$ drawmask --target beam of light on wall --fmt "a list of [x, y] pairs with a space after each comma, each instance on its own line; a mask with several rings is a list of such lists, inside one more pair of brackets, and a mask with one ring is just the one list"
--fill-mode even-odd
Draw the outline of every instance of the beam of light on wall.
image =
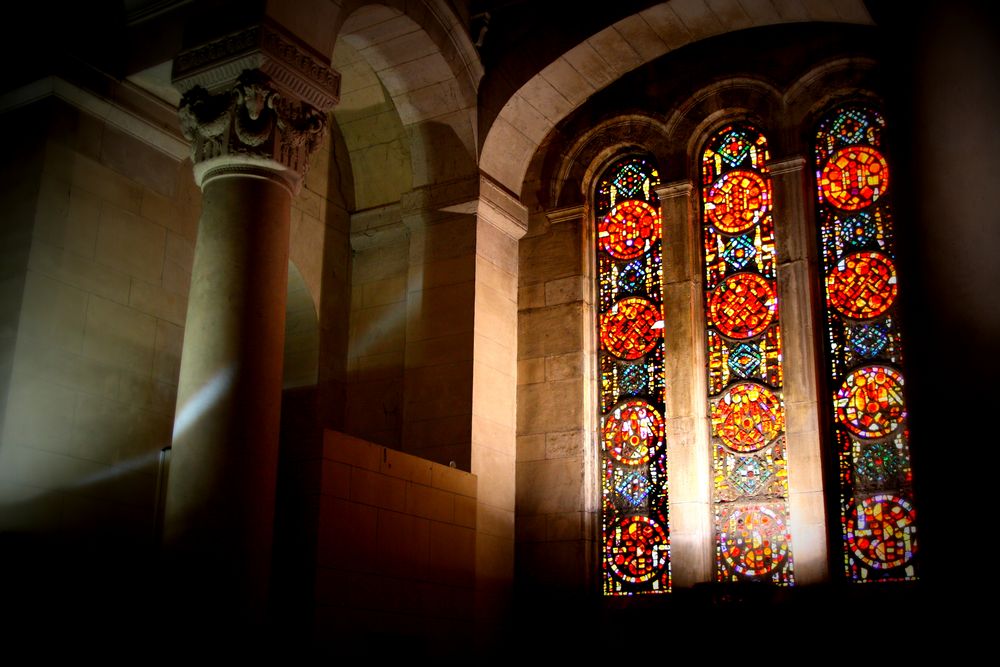
[[54, 492], [62, 493], [81, 490], [155, 465], [158, 461], [160, 454], [160, 450], [156, 450], [114, 464], [104, 469], [81, 478], [60, 484], [50, 489], [42, 489], [34, 490], [19, 498], [17, 502], [30, 502]]
[[153, 465], [157, 463], [160, 455], [160, 450], [155, 450], [127, 460], [119, 462], [108, 468], [72, 482], [64, 486], [64, 490], [80, 489], [101, 483], [109, 480]]
[[[407, 303], [405, 299], [394, 307], [387, 309], [382, 316], [367, 323], [365, 327], [357, 332], [356, 338], [351, 341], [349, 356], [353, 358], [358, 358], [366, 356], [371, 348], [375, 345], [382, 342], [402, 325], [407, 314]], [[359, 312], [352, 315], [357, 316]]]
[[206, 384], [193, 395], [178, 412], [175, 418], [173, 432], [173, 441], [181, 436], [223, 396], [232, 385], [235, 373], [234, 368], [228, 367], [218, 373]]

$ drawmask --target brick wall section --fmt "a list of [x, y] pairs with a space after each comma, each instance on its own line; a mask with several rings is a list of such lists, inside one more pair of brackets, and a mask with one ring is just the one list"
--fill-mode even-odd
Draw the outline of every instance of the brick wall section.
[[475, 566], [477, 477], [470, 473], [444, 466], [337, 432], [325, 432], [321, 465], [316, 566], [316, 636], [333, 643], [350, 635], [355, 642], [364, 637], [404, 648], [409, 641], [430, 642], [455, 647], [471, 634]]

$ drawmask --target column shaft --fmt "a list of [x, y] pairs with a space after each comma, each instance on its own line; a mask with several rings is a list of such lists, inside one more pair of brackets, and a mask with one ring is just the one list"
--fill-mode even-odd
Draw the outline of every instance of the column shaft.
[[209, 560], [198, 567], [204, 575], [230, 579], [214, 589], [221, 595], [246, 597], [233, 603], [260, 611], [266, 595], [271, 553], [278, 445], [291, 194], [278, 180], [242, 175], [212, 179], [204, 185], [203, 209], [197, 241], [179, 381], [178, 406], [171, 457], [164, 528], [164, 544], [181, 554]]

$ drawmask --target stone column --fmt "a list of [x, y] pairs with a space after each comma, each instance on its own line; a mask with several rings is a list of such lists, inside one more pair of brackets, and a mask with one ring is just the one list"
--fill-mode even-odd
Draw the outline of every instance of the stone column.
[[527, 232], [528, 212], [522, 204], [486, 177], [480, 177], [476, 220], [472, 387], [471, 470], [478, 478], [476, 565], [477, 579], [476, 601], [481, 640], [489, 643], [508, 611], [514, 571], [514, 547], [517, 379], [518, 279], [518, 241]]
[[813, 299], [815, 277], [818, 273], [815, 236], [815, 217], [806, 179], [805, 159], [797, 156], [769, 163], [774, 193], [779, 311], [781, 320], [785, 411], [786, 419], [790, 527], [796, 582], [800, 585], [817, 583], [828, 579], [828, 569], [820, 427], [821, 409], [817, 385], [817, 341], [824, 340], [822, 324], [816, 325], [817, 309]]
[[668, 450], [670, 527], [674, 586], [685, 587], [712, 580], [714, 551], [711, 500], [711, 472], [712, 466], [706, 396], [704, 313], [702, 305], [703, 282], [700, 271], [700, 238], [698, 221], [691, 199], [694, 184], [685, 180], [658, 186], [663, 224], [663, 274], [666, 398], [665, 432]]
[[185, 612], [240, 628], [263, 621], [270, 575], [278, 448], [291, 199], [299, 190], [310, 153], [320, 144], [326, 129], [326, 111], [335, 104], [339, 79], [324, 59], [270, 24], [264, 24], [178, 55], [174, 65], [174, 84], [185, 93], [180, 106], [181, 126], [192, 144], [195, 179], [203, 193], [184, 340], [164, 520], [164, 544], [171, 569], [171, 583]]

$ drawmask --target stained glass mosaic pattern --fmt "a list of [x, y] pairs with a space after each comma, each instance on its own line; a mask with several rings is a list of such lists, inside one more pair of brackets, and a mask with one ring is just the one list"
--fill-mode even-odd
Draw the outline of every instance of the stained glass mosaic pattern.
[[870, 366], [856, 369], [847, 376], [837, 394], [834, 402], [837, 420], [855, 436], [865, 439], [882, 438], [891, 434], [900, 427], [905, 416], [902, 375], [893, 369], [885, 366]]
[[648, 300], [640, 297], [629, 297], [615, 303], [609, 311], [601, 316], [600, 325], [600, 334], [602, 347], [621, 359], [633, 360], [642, 357], [656, 345], [662, 334], [663, 322], [659, 306]]
[[667, 504], [666, 444], [664, 440], [664, 328], [662, 293], [662, 227], [655, 188], [660, 178], [651, 161], [631, 156], [612, 164], [600, 179], [595, 198], [596, 249], [598, 274], [598, 333], [600, 380], [600, 442], [602, 462], [602, 532], [604, 593], [612, 596], [669, 592], [670, 588], [670, 547]]
[[716, 500], [731, 503], [756, 497], [781, 496], [787, 484], [786, 464], [784, 438], [780, 437], [769, 446], [751, 455], [735, 452], [717, 443], [715, 452], [716, 462], [714, 473], [713, 488]]
[[784, 428], [783, 411], [780, 399], [768, 388], [752, 383], [740, 383], [731, 386], [713, 406], [712, 419], [715, 434], [726, 447], [738, 453], [752, 453], [762, 449], [782, 433]]
[[757, 172], [737, 170], [726, 173], [713, 184], [706, 197], [705, 210], [710, 220], [722, 231], [728, 233], [737, 233], [749, 229], [759, 222], [770, 211], [769, 188]]
[[846, 539], [848, 548], [855, 560], [874, 570], [902, 569], [913, 559], [915, 544], [915, 513], [911, 504], [904, 498], [887, 494], [877, 494], [860, 501], [855, 505], [846, 524]]
[[652, 243], [659, 239], [659, 217], [656, 209], [641, 200], [627, 200], [622, 202], [608, 213], [598, 226], [598, 236], [604, 250], [615, 259], [631, 259], [639, 257], [648, 251]]
[[605, 451], [619, 463], [632, 466], [648, 462], [651, 454], [658, 447], [662, 448], [663, 428], [662, 417], [652, 405], [640, 400], [633, 400], [621, 405], [605, 418], [602, 433]]
[[669, 568], [669, 540], [663, 527], [653, 520], [644, 516], [633, 516], [622, 520], [607, 534], [605, 557], [612, 575], [624, 582], [631, 584], [642, 584], [652, 581], [654, 585], [649, 588], [654, 591], [667, 589], [660, 586], [665, 583], [662, 578]]
[[720, 570], [728, 580], [769, 580], [775, 583], [792, 584], [791, 570], [788, 566], [790, 559], [790, 539], [783, 505], [760, 504], [744, 506], [718, 507], [716, 520], [719, 537], [717, 548]]
[[788, 523], [784, 404], [782, 400], [781, 341], [776, 278], [771, 186], [767, 163], [769, 158], [766, 136], [748, 125], [732, 125], [713, 136], [702, 155], [702, 228], [704, 253], [708, 367], [708, 398], [712, 432], [716, 554], [716, 578], [721, 581], [759, 580], [788, 585], [794, 581]]
[[774, 290], [773, 280], [768, 280], [756, 273], [739, 273], [727, 277], [715, 288], [709, 300], [709, 315], [719, 332], [730, 338], [744, 339], [755, 337], [768, 328], [776, 314], [777, 300]]
[[840, 260], [827, 276], [827, 291], [829, 303], [844, 316], [854, 319], [872, 319], [886, 312], [895, 300], [897, 291], [895, 267], [891, 259], [879, 253], [868, 252], [851, 254]]
[[817, 128], [815, 154], [817, 210], [826, 303], [827, 354], [831, 400], [829, 406], [840, 475], [840, 511], [846, 576], [857, 582], [916, 579], [918, 569], [917, 517], [913, 502], [902, 344], [894, 312], [899, 288], [896, 269], [894, 227], [890, 204], [890, 163], [883, 151], [884, 118], [875, 110], [860, 106], [847, 106], [828, 113]]
[[871, 206], [889, 187], [889, 173], [886, 161], [879, 151], [871, 147], [857, 146], [850, 146], [839, 150], [823, 165], [819, 180], [819, 184], [822, 195], [830, 204], [843, 211], [854, 211]]
[[764, 334], [751, 340], [737, 341], [728, 340], [715, 331], [708, 331], [709, 394], [714, 396], [719, 394], [733, 382], [744, 380], [756, 380], [767, 386], [779, 387], [782, 383], [780, 328], [776, 326], [767, 329]]

